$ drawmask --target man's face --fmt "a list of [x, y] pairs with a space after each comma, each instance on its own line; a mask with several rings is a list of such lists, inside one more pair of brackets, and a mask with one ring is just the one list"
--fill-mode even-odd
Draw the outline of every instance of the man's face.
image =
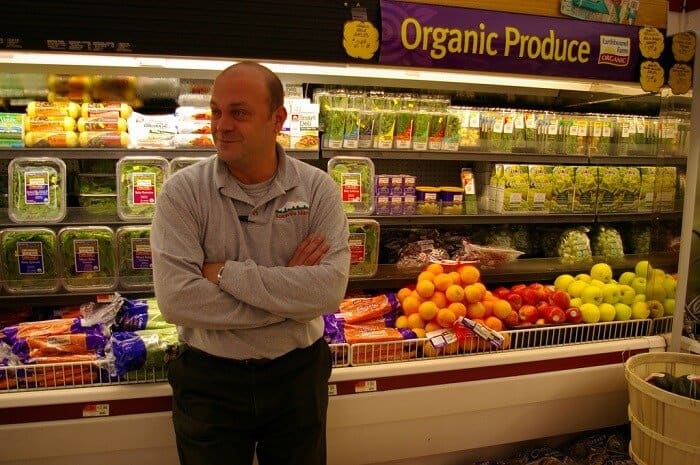
[[270, 97], [262, 76], [254, 70], [242, 68], [230, 70], [216, 79], [212, 92], [211, 103], [212, 115], [211, 124], [212, 134], [218, 150], [218, 156], [227, 163], [240, 167], [249, 166], [257, 159], [274, 151], [276, 136], [286, 116], [283, 106], [271, 112], [270, 105]]

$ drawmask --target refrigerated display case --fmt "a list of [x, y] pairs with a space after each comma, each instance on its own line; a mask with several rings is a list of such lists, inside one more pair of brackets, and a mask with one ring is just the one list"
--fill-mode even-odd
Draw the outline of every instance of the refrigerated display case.
[[[650, 320], [640, 322], [514, 331], [510, 349], [439, 357], [414, 356], [400, 361], [382, 355], [416, 351], [410, 343], [337, 346], [334, 369], [329, 384], [330, 401], [328, 425], [329, 463], [336, 465], [409, 461], [422, 456], [422, 463], [442, 464], [470, 451], [627, 423], [624, 361], [636, 353], [665, 350], [669, 321], [658, 327]], [[177, 464], [170, 415], [171, 393], [163, 372], [147, 372], [140, 378], [115, 382], [98, 374], [83, 382], [56, 383], [65, 367], [40, 374], [51, 382], [42, 387], [0, 391], [0, 463], [14, 464], [63, 463], [123, 463], [126, 459], [140, 463]], [[597, 213], [530, 215], [507, 215], [485, 212], [475, 215], [422, 215], [370, 217], [382, 227], [520, 223], [533, 225], [657, 221], [683, 218], [680, 259], [668, 254], [644, 255], [653, 263], [670, 271], [677, 265], [688, 281], [688, 297], [698, 292], [691, 266], [698, 249], [698, 239], [688, 240], [698, 228], [697, 174], [700, 145], [691, 143], [689, 156], [615, 158], [595, 155], [547, 155], [552, 163], [624, 166], [628, 164], [686, 167], [689, 180], [682, 212]], [[512, 163], [512, 152], [355, 150], [290, 151], [290, 154], [324, 167], [333, 156], [367, 156], [374, 160], [378, 173], [409, 171], [422, 174], [435, 185], [442, 185], [466, 163]], [[513, 95], [534, 95], [538, 98], [570, 97], [578, 108], [586, 108], [573, 94], [588, 94], [591, 100], [623, 94], [630, 105], [663, 96], [644, 96], [634, 85], [611, 82], [573, 81], [515, 76]], [[509, 93], [508, 88], [488, 83], [488, 76], [476, 85], [461, 81], [474, 77], [468, 73], [393, 69], [386, 77], [364, 77], [362, 84], [459, 92]], [[19, 155], [57, 156], [76, 165], [81, 161], [119, 160], [131, 155], [174, 157], [203, 155], [206, 150], [64, 149], [29, 148], [0, 151], [5, 162]], [[584, 272], [586, 265], [564, 265], [553, 259], [535, 258], [482, 271], [486, 284], [553, 279], [561, 272]], [[380, 264], [375, 275], [352, 280], [349, 288], [369, 290], [396, 289], [416, 278], [392, 265]], [[46, 296], [0, 296], [1, 306], [77, 303], [95, 296], [91, 293], [59, 292]], [[121, 217], [87, 214], [81, 207], [71, 207], [61, 226], [83, 226], [96, 223], [117, 227], [126, 223]], [[335, 84], [357, 85], [359, 72], [374, 76], [377, 69], [349, 66], [330, 69]], [[305, 75], [292, 63], [278, 63], [281, 78], [312, 83], [318, 68]], [[684, 317], [676, 307], [671, 344], [673, 348]], [[519, 153], [518, 163], [541, 163], [542, 154]], [[629, 257], [615, 265], [616, 272], [632, 267], [641, 256]], [[148, 289], [119, 289], [127, 296], [148, 295]], [[94, 66], [61, 65], [61, 69], [95, 71]], [[158, 77], [161, 70], [144, 67], [137, 73]], [[168, 72], [185, 77], [189, 70], [175, 66]], [[691, 135], [697, 134], [698, 115], [693, 114]], [[3, 229], [16, 226], [4, 216], [0, 221]], [[34, 67], [46, 71], [45, 64]]]

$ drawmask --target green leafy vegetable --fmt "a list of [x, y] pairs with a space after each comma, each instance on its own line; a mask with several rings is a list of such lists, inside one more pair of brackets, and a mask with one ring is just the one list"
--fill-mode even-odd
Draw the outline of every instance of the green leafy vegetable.
[[120, 285], [125, 288], [138, 288], [151, 287], [153, 280], [150, 244], [150, 234], [151, 230], [150, 226], [126, 226], [118, 229], [116, 233], [117, 239], [117, 249], [118, 253]]
[[154, 157], [149, 159], [135, 158], [124, 158], [119, 161], [117, 169], [119, 186], [117, 204], [119, 216], [124, 220], [141, 219], [149, 219], [153, 217], [157, 197], [161, 190], [166, 179], [168, 171], [168, 164], [167, 160]]
[[371, 214], [374, 208], [374, 167], [373, 163], [370, 159], [363, 157], [333, 157], [328, 164], [328, 172], [340, 189], [344, 210], [349, 215], [356, 215]]
[[373, 220], [349, 221], [349, 244], [351, 252], [350, 277], [370, 277], [376, 274], [378, 264], [379, 250], [379, 241], [380, 231], [379, 224]]
[[58, 287], [58, 271], [56, 263], [57, 251], [56, 235], [53, 231], [43, 228], [28, 228], [24, 229], [5, 229], [0, 236], [0, 246], [2, 250], [2, 274], [7, 291], [11, 293], [27, 293], [54, 292]]
[[116, 283], [116, 266], [114, 254], [114, 233], [109, 227], [70, 227], [60, 231], [58, 236], [63, 260], [63, 275], [64, 287], [68, 290], [99, 289], [110, 290]]
[[60, 159], [33, 158], [19, 158], [12, 161], [10, 165], [11, 189], [10, 218], [16, 222], [59, 222], [66, 216], [66, 188], [64, 176], [65, 170], [65, 164]]

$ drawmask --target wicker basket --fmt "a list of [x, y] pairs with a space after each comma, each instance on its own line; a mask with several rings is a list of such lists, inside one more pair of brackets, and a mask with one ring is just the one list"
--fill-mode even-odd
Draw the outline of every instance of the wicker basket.
[[639, 354], [628, 359], [625, 365], [625, 375], [628, 383], [629, 403], [628, 411], [631, 425], [630, 455], [638, 465], [700, 465], [700, 401], [681, 396], [661, 389], [645, 381], [648, 375], [655, 372], [667, 372], [677, 376], [700, 372], [700, 355], [665, 352]]

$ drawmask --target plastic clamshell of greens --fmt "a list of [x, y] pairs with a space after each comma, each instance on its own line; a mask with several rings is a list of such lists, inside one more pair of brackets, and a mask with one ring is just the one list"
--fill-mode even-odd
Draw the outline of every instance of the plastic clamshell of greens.
[[152, 287], [153, 283], [152, 258], [150, 243], [150, 235], [151, 229], [150, 225], [136, 225], [134, 226], [122, 226], [116, 230], [116, 243], [119, 283], [120, 288], [131, 290], [148, 289]]
[[169, 166], [170, 171], [170, 175], [171, 175], [180, 170], [198, 162], [206, 159], [209, 157], [176, 157], [171, 160]]
[[12, 160], [8, 166], [9, 178], [9, 206], [8, 213], [11, 220], [16, 223], [58, 223], [66, 217], [66, 165], [61, 159], [53, 157], [19, 157]]
[[351, 255], [350, 269], [349, 276], [352, 278], [367, 278], [372, 277], [376, 274], [378, 267], [379, 252], [380, 226], [376, 220], [368, 219], [349, 219], [349, 237], [348, 242]]
[[127, 221], [150, 220], [154, 215], [157, 198], [169, 173], [169, 163], [166, 158], [155, 156], [151, 157], [145, 156], [127, 156], [119, 160], [116, 167], [117, 179], [117, 213], [122, 220]]
[[327, 169], [329, 174], [339, 187], [344, 210], [349, 217], [366, 216], [372, 214], [375, 207], [374, 184], [374, 165], [371, 159], [366, 157], [336, 156], [329, 160]]
[[106, 226], [83, 226], [81, 227], [64, 227], [58, 233], [58, 238], [62, 269], [62, 284], [64, 289], [69, 292], [90, 291], [108, 291], [113, 289], [116, 284], [117, 269], [115, 256], [114, 237], [114, 231]]
[[24, 228], [10, 228], [0, 231], [0, 247], [2, 251], [2, 259], [0, 263], [5, 290], [11, 294], [28, 294], [51, 293], [56, 292], [60, 286], [59, 279], [57, 240], [56, 234], [50, 229], [41, 227], [28, 227]]

